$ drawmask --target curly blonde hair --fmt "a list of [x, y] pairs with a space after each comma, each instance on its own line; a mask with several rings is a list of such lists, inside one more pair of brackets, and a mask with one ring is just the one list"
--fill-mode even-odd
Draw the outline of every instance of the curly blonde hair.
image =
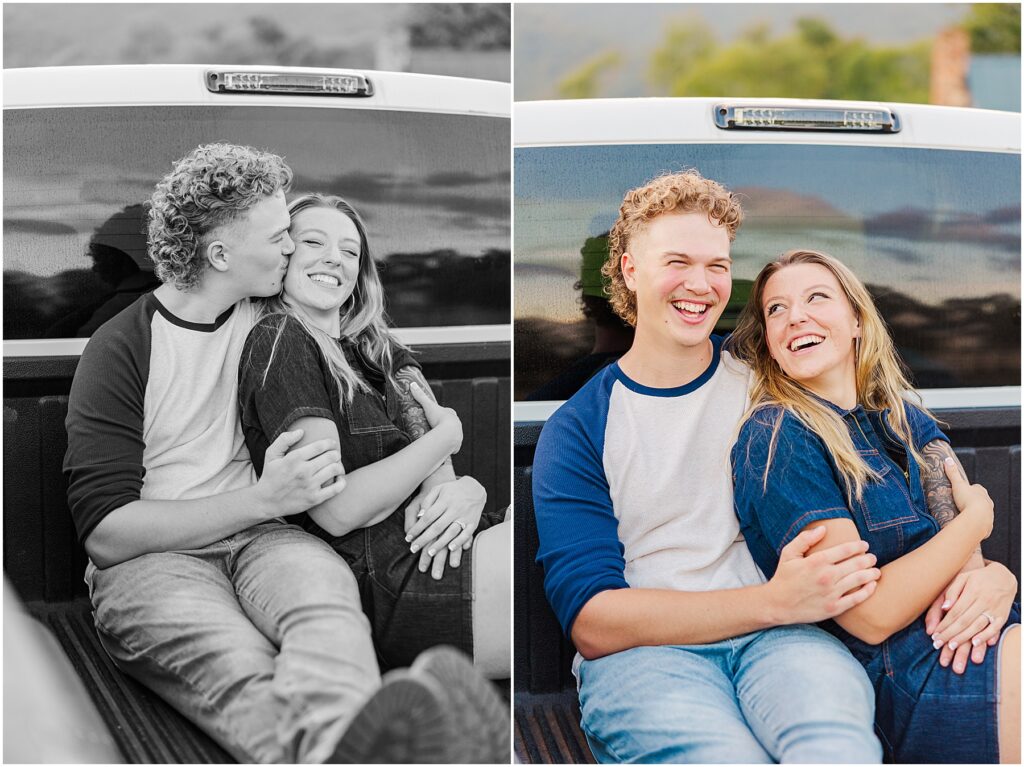
[[249, 147], [222, 143], [200, 146], [174, 164], [173, 170], [158, 183], [149, 203], [148, 250], [158, 278], [186, 291], [197, 286], [206, 265], [202, 252], [206, 237], [217, 228], [232, 222], [262, 200], [280, 191], [288, 192], [294, 175], [282, 158], [274, 154]]
[[670, 212], [705, 212], [713, 224], [726, 227], [730, 242], [734, 240], [743, 216], [737, 197], [720, 184], [702, 176], [693, 169], [681, 172], [667, 173], [653, 179], [643, 186], [627, 192], [621, 205], [618, 218], [610, 231], [608, 257], [601, 272], [609, 281], [608, 293], [612, 307], [619, 316], [631, 325], [635, 326], [637, 317], [636, 295], [626, 286], [621, 269], [621, 257], [628, 249], [633, 238], [658, 216]]

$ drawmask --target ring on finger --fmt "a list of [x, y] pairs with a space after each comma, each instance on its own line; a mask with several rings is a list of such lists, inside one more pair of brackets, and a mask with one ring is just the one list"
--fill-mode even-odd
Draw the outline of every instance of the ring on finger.
[[459, 534], [460, 534], [465, 531], [468, 527], [466, 523], [460, 520], [455, 520], [454, 524], [458, 524], [460, 526], [460, 530]]
[[989, 614], [986, 612], [981, 612], [981, 616], [985, 617], [990, 625], [994, 623], [995, 623], [995, 619]]

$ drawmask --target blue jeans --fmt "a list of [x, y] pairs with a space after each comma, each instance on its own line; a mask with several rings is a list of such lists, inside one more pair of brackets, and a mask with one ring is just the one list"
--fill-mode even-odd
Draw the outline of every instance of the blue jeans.
[[91, 565], [87, 571], [97, 628], [105, 648], [118, 666], [147, 686], [209, 734], [241, 762], [319, 762], [329, 757], [352, 717], [381, 683], [368, 622], [361, 608], [357, 584], [349, 568], [327, 544], [295, 526], [270, 521], [200, 549], [146, 555], [100, 571]]
[[582, 727], [598, 762], [697, 763], [880, 763], [882, 750], [873, 729], [874, 695], [863, 669], [839, 641], [816, 627], [800, 625], [769, 629], [706, 645], [640, 647], [582, 663], [579, 670]]

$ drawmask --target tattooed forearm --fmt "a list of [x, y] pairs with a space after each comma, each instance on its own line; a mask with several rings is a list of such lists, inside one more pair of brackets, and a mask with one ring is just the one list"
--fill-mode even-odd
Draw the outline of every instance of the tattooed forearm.
[[[400, 404], [399, 420], [401, 428], [415, 440], [420, 438], [431, 429], [422, 408], [412, 396], [409, 390], [410, 384], [414, 382], [432, 399], [436, 400], [430, 387], [418, 367], [410, 366], [405, 366], [398, 371], [395, 377], [398, 384], [397, 391]], [[442, 467], [451, 467], [451, 457], [443, 462]]]
[[952, 495], [951, 485], [945, 473], [944, 464], [945, 458], [952, 457], [959, 471], [964, 474], [963, 469], [948, 443], [942, 440], [932, 440], [922, 450], [925, 466], [922, 476], [922, 483], [929, 513], [935, 518], [941, 528], [950, 522], [959, 512]]
[[412, 396], [409, 390], [410, 384], [414, 382], [432, 399], [434, 399], [432, 391], [417, 367], [407, 366], [400, 369], [395, 375], [398, 385], [397, 390], [400, 403], [399, 425], [415, 440], [423, 436], [430, 428], [422, 408]]

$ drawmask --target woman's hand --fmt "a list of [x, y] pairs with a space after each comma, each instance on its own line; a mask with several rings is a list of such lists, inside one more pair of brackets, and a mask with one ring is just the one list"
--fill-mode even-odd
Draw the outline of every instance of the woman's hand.
[[942, 594], [945, 616], [931, 633], [936, 649], [941, 648], [940, 663], [944, 667], [952, 664], [954, 673], [962, 674], [966, 670], [968, 658], [976, 664], [982, 663], [989, 646], [995, 645], [1006, 622], [1017, 590], [1016, 577], [1000, 563], [990, 563], [983, 568], [961, 571]]
[[944, 461], [944, 468], [951, 484], [951, 489], [954, 501], [961, 514], [971, 514], [978, 524], [981, 535], [979, 542], [987, 538], [991, 533], [994, 521], [994, 505], [986, 489], [979, 484], [970, 484], [956, 461], [948, 456]]
[[424, 415], [432, 431], [442, 431], [450, 439], [453, 446], [449, 453], [457, 453], [461, 446], [463, 438], [463, 434], [461, 421], [454, 409], [442, 406], [437, 402], [415, 382], [411, 382], [409, 388], [409, 392], [424, 411]]
[[[925, 631], [930, 636], [935, 633], [947, 610], [953, 603], [947, 601], [946, 591], [953, 584], [952, 580], [942, 592], [937, 595], [925, 615]], [[957, 574], [956, 576], [984, 568], [985, 563], [980, 546]], [[943, 649], [943, 653], [949, 652], [950, 658], [952, 654], [947, 647]]]
[[446, 482], [418, 495], [407, 507], [405, 513], [406, 541], [410, 543], [410, 550], [414, 553], [421, 551], [419, 566], [420, 572], [426, 572], [429, 566], [433, 578], [438, 579], [442, 577], [446, 560], [453, 567], [460, 566], [463, 550], [470, 548], [486, 499], [486, 491], [478, 481], [471, 477], [466, 476], [451, 482]]

